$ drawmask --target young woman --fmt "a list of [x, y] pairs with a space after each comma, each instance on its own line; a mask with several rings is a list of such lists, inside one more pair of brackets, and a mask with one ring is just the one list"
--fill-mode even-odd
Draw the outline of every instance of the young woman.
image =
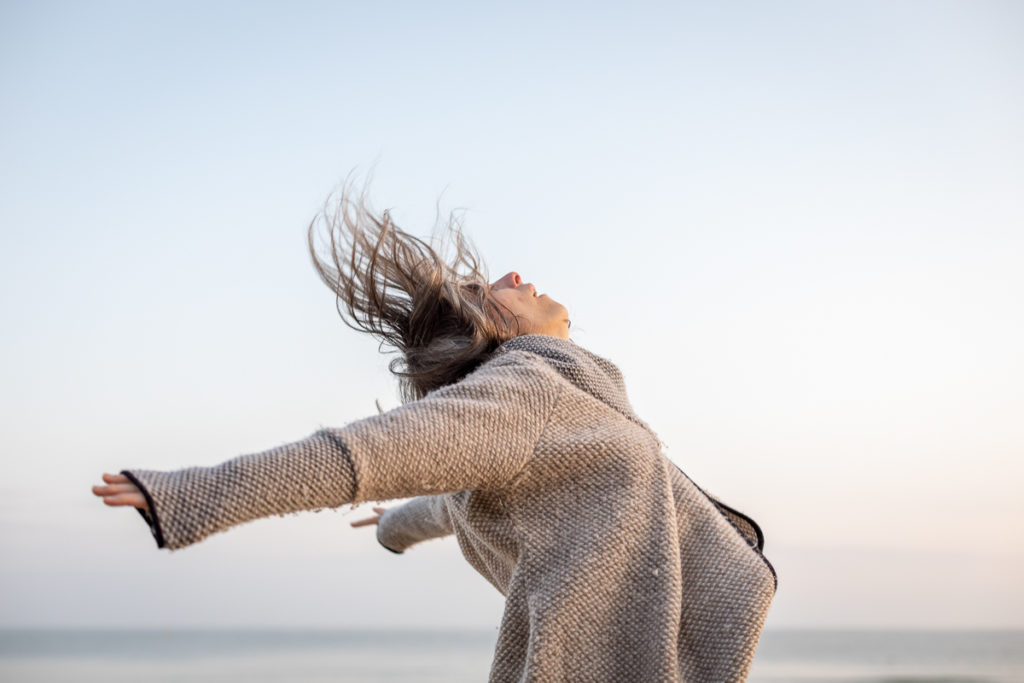
[[754, 521], [711, 497], [666, 458], [657, 435], [633, 411], [618, 367], [570, 340], [568, 309], [513, 272], [491, 282], [459, 230], [454, 232], [457, 253], [450, 264], [428, 244], [396, 228], [386, 212], [380, 217], [344, 189], [335, 210], [323, 212], [329, 229], [329, 257], [322, 258], [315, 243], [315, 219], [308, 232], [310, 253], [321, 277], [334, 291], [345, 324], [374, 334], [401, 353], [389, 366], [400, 380], [402, 406], [337, 428], [325, 428], [299, 441], [211, 466], [165, 471], [132, 469], [102, 476], [106, 484], [92, 489], [110, 506], [135, 506], [148, 524], [159, 548], [177, 550], [252, 519], [371, 501], [413, 498], [397, 508], [374, 507], [374, 515], [351, 524], [376, 527], [377, 540], [397, 554], [424, 540], [455, 534], [466, 560], [505, 596], [506, 603], [490, 673], [490, 681], [741, 681], [746, 678], [777, 582], [774, 570], [762, 553], [764, 537]]

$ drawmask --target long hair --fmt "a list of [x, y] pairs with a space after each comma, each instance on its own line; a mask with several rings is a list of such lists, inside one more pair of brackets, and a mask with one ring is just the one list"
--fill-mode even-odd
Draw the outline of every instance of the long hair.
[[[503, 342], [519, 334], [519, 318], [489, 294], [487, 268], [470, 239], [462, 234], [462, 223], [452, 211], [446, 229], [456, 250], [449, 262], [431, 244], [396, 227], [387, 210], [377, 215], [367, 201], [367, 184], [357, 195], [347, 181], [336, 193], [332, 192], [308, 227], [308, 245], [313, 264], [324, 283], [336, 293], [336, 308], [343, 321], [354, 329], [370, 333], [401, 354], [389, 363], [389, 370], [399, 378], [399, 392], [403, 403], [418, 399], [436, 389], [457, 381], [490, 357], [494, 350]], [[315, 238], [318, 225], [325, 223], [330, 244], [326, 256], [319, 254]]]

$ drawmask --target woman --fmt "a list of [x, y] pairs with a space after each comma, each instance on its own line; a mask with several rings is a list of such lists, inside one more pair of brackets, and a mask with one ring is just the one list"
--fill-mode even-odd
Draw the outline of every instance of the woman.
[[132, 469], [109, 475], [93, 491], [109, 505], [134, 505], [149, 525], [159, 547], [174, 551], [252, 519], [364, 502], [412, 497], [406, 504], [352, 523], [352, 527], [375, 525], [379, 543], [397, 554], [426, 539], [455, 535], [467, 560], [507, 598], [490, 673], [490, 681], [744, 681], [777, 584], [774, 570], [762, 554], [763, 537], [756, 523], [703, 492], [662, 454], [658, 437], [633, 411], [618, 367], [570, 341], [568, 309], [511, 272], [491, 283], [459, 231], [454, 232], [457, 254], [449, 264], [431, 246], [393, 226], [386, 211], [380, 218], [344, 189], [335, 211], [322, 213], [329, 227], [329, 259], [317, 253], [314, 221], [308, 232], [310, 253], [321, 278], [333, 289], [345, 324], [373, 333], [401, 353], [390, 365], [400, 382], [404, 405], [341, 427], [323, 429], [299, 441], [209, 467], [191, 467], [170, 472]]

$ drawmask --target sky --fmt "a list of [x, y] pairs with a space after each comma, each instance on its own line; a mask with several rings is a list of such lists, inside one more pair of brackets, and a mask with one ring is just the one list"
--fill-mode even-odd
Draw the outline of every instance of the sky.
[[465, 562], [450, 536], [394, 556], [349, 522], [369, 515], [369, 505], [253, 521], [173, 554], [159, 549], [135, 509], [106, 507], [90, 490], [103, 472], [210, 465], [275, 446], [400, 405], [397, 387], [376, 340], [344, 326], [306, 251], [306, 228], [345, 177], [372, 178], [369, 196], [405, 230], [426, 238], [455, 211], [495, 278], [514, 270], [571, 311], [571, 339], [620, 367], [634, 408], [667, 445], [666, 454], [703, 488], [758, 521], [780, 582], [765, 628], [1020, 628], [1024, 460], [1024, 206], [1024, 9], [1018, 2], [875, 2], [695, 3], [9, 2], [0, 3], [0, 411], [0, 556], [0, 627], [498, 627], [503, 598]]

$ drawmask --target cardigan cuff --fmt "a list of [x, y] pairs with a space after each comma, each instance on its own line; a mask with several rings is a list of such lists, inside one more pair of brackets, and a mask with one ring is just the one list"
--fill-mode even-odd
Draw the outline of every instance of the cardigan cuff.
[[404, 551], [400, 550], [396, 550], [393, 548], [389, 547], [382, 542], [380, 533], [381, 529], [378, 522], [376, 534], [376, 538], [378, 542], [382, 547], [391, 552], [397, 554], [404, 554]]
[[146, 487], [128, 470], [122, 470], [120, 473], [128, 478], [141, 492], [149, 508], [149, 512], [141, 508], [135, 508], [146, 522], [157, 544], [157, 548], [163, 548], [166, 546], [163, 535], [156, 512], [155, 504], [152, 497]]

